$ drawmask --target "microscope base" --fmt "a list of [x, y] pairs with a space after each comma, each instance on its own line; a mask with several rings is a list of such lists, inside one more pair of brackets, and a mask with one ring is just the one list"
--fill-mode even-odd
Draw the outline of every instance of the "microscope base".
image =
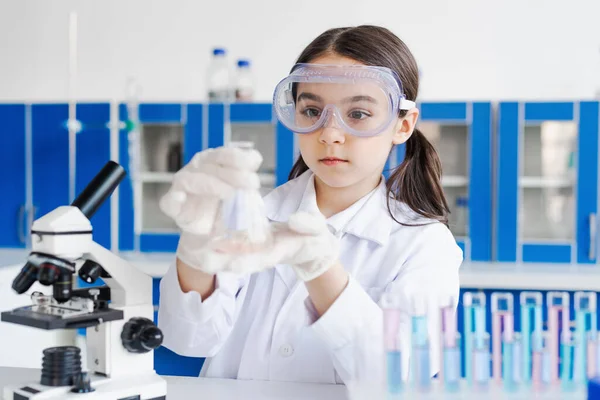
[[42, 385], [37, 382], [33, 383], [17, 385], [10, 387], [4, 387], [3, 400], [22, 400], [53, 399], [110, 400], [114, 400], [118, 399], [127, 400], [165, 400], [167, 392], [167, 385], [165, 380], [154, 372], [149, 373], [138, 374], [122, 377], [118, 379], [112, 379], [100, 376], [93, 376], [91, 380], [91, 385], [94, 391], [87, 393], [75, 393], [71, 392], [72, 386], [51, 387]]

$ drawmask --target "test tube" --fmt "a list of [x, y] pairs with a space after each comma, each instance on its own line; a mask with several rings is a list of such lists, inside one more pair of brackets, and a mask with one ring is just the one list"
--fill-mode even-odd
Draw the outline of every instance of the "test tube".
[[518, 387], [518, 385], [521, 380], [520, 376], [521, 364], [521, 335], [518, 333], [513, 333], [512, 338], [505, 335], [502, 336], [502, 372], [504, 387], [506, 391], [515, 391]]
[[586, 338], [587, 344], [586, 350], [587, 354], [586, 356], [587, 368], [586, 368], [588, 380], [593, 378], [597, 376], [600, 371], [597, 367], [598, 359], [598, 331], [587, 332]]
[[426, 310], [426, 303], [423, 299], [415, 298], [413, 305], [412, 328], [411, 343], [412, 341], [411, 372], [413, 387], [419, 391], [429, 391], [431, 384], [430, 351], [429, 344]]
[[483, 292], [473, 293], [475, 292], [465, 292], [463, 296], [464, 316], [464, 335], [465, 357], [465, 376], [466, 380], [469, 385], [473, 383], [473, 373], [474, 347], [475, 343], [480, 348], [484, 347], [484, 342], [486, 335], [489, 336], [485, 331], [486, 327], [486, 316], [485, 312], [486, 304], [486, 298]]
[[527, 291], [520, 294], [521, 320], [521, 361], [522, 359], [521, 373], [522, 383], [528, 383], [531, 381], [532, 365], [532, 333], [536, 331], [542, 331], [543, 327], [542, 314], [543, 296], [541, 292], [533, 292]]
[[442, 343], [441, 347], [442, 351], [440, 370], [438, 377], [444, 384], [446, 391], [450, 392], [454, 392], [458, 390], [461, 376], [460, 347], [460, 335], [457, 331], [457, 326], [456, 315], [454, 307], [454, 302], [451, 297], [446, 306], [442, 307], [441, 312], [441, 334]]
[[472, 337], [473, 342], [472, 346], [473, 350], [472, 356], [473, 376], [473, 381], [472, 386], [477, 391], [485, 391], [488, 387], [490, 376], [490, 337], [489, 333], [485, 332], [479, 337]]
[[577, 344], [574, 357], [575, 379], [582, 384], [586, 384], [588, 377], [588, 365], [590, 365], [587, 360], [588, 356], [588, 333], [593, 333], [597, 331], [596, 312], [596, 293], [592, 292], [585, 292], [577, 291], [574, 296], [574, 305], [576, 326], [575, 337]]
[[560, 355], [561, 363], [560, 372], [561, 388], [567, 392], [572, 391], [576, 388], [577, 384], [582, 382], [577, 381], [575, 374], [575, 354], [577, 346], [578, 345], [575, 333], [569, 329], [566, 329], [561, 336]]
[[[550, 367], [550, 375], [552, 383], [556, 383], [558, 379], [559, 353], [559, 341], [560, 337], [559, 332], [562, 325], [562, 329], [568, 329], [570, 321], [569, 308], [569, 294], [566, 292], [548, 292], [547, 297], [548, 319], [548, 345], [550, 353], [550, 358], [551, 362]], [[561, 318], [559, 320], [559, 314], [561, 314]]]
[[[491, 297], [492, 319], [492, 375], [494, 380], [498, 383], [502, 383], [502, 361], [503, 355], [510, 358], [506, 363], [511, 375], [513, 370], [512, 359], [514, 328], [514, 308], [513, 295], [510, 293], [493, 292]], [[502, 348], [504, 344], [508, 349], [504, 355]]]
[[541, 391], [552, 382], [551, 375], [551, 354], [549, 344], [549, 335], [547, 331], [537, 330], [532, 333], [531, 339], [532, 355], [532, 361], [531, 380], [532, 386], [535, 391]]
[[402, 388], [402, 362], [400, 342], [399, 340], [400, 310], [401, 301], [398, 295], [391, 293], [385, 293], [382, 297], [381, 303], [384, 319], [384, 347], [386, 355], [386, 375], [387, 389], [388, 393], [393, 394], [401, 392]]

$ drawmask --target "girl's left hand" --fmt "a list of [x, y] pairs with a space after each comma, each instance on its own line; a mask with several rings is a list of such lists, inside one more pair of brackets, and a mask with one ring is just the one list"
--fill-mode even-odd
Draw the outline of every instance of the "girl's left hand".
[[270, 240], [262, 245], [253, 245], [252, 251], [217, 251], [214, 246], [208, 246], [201, 256], [203, 265], [218, 266], [217, 270], [241, 274], [247, 274], [261, 271], [279, 264], [287, 264], [292, 266], [298, 278], [303, 281], [313, 280], [322, 274], [339, 260], [339, 240], [330, 232], [325, 219], [322, 215], [303, 212], [291, 215], [287, 223], [274, 223], [270, 224], [272, 236]]

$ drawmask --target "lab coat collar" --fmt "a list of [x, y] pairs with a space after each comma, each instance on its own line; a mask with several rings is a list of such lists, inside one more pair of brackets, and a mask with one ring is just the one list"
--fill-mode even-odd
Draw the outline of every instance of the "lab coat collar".
[[[380, 184], [370, 193], [345, 210], [329, 218], [327, 222], [334, 234], [340, 235], [348, 233], [360, 238], [366, 239], [381, 245], [387, 244], [394, 222], [387, 209], [385, 180], [383, 176]], [[314, 184], [314, 175], [310, 169], [295, 179], [284, 184], [265, 197], [265, 202], [268, 219], [279, 222], [287, 222], [291, 214], [300, 211], [320, 212], [317, 205]]]

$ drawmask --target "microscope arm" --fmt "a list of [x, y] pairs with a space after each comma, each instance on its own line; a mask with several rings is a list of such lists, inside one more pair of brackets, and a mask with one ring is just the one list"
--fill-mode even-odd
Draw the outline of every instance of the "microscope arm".
[[152, 305], [152, 277], [146, 274], [130, 263], [95, 242], [91, 242], [89, 252], [85, 254], [84, 259], [93, 261], [99, 264], [102, 268], [111, 277], [106, 277], [102, 278], [111, 291], [111, 307], [121, 307], [141, 305]]

